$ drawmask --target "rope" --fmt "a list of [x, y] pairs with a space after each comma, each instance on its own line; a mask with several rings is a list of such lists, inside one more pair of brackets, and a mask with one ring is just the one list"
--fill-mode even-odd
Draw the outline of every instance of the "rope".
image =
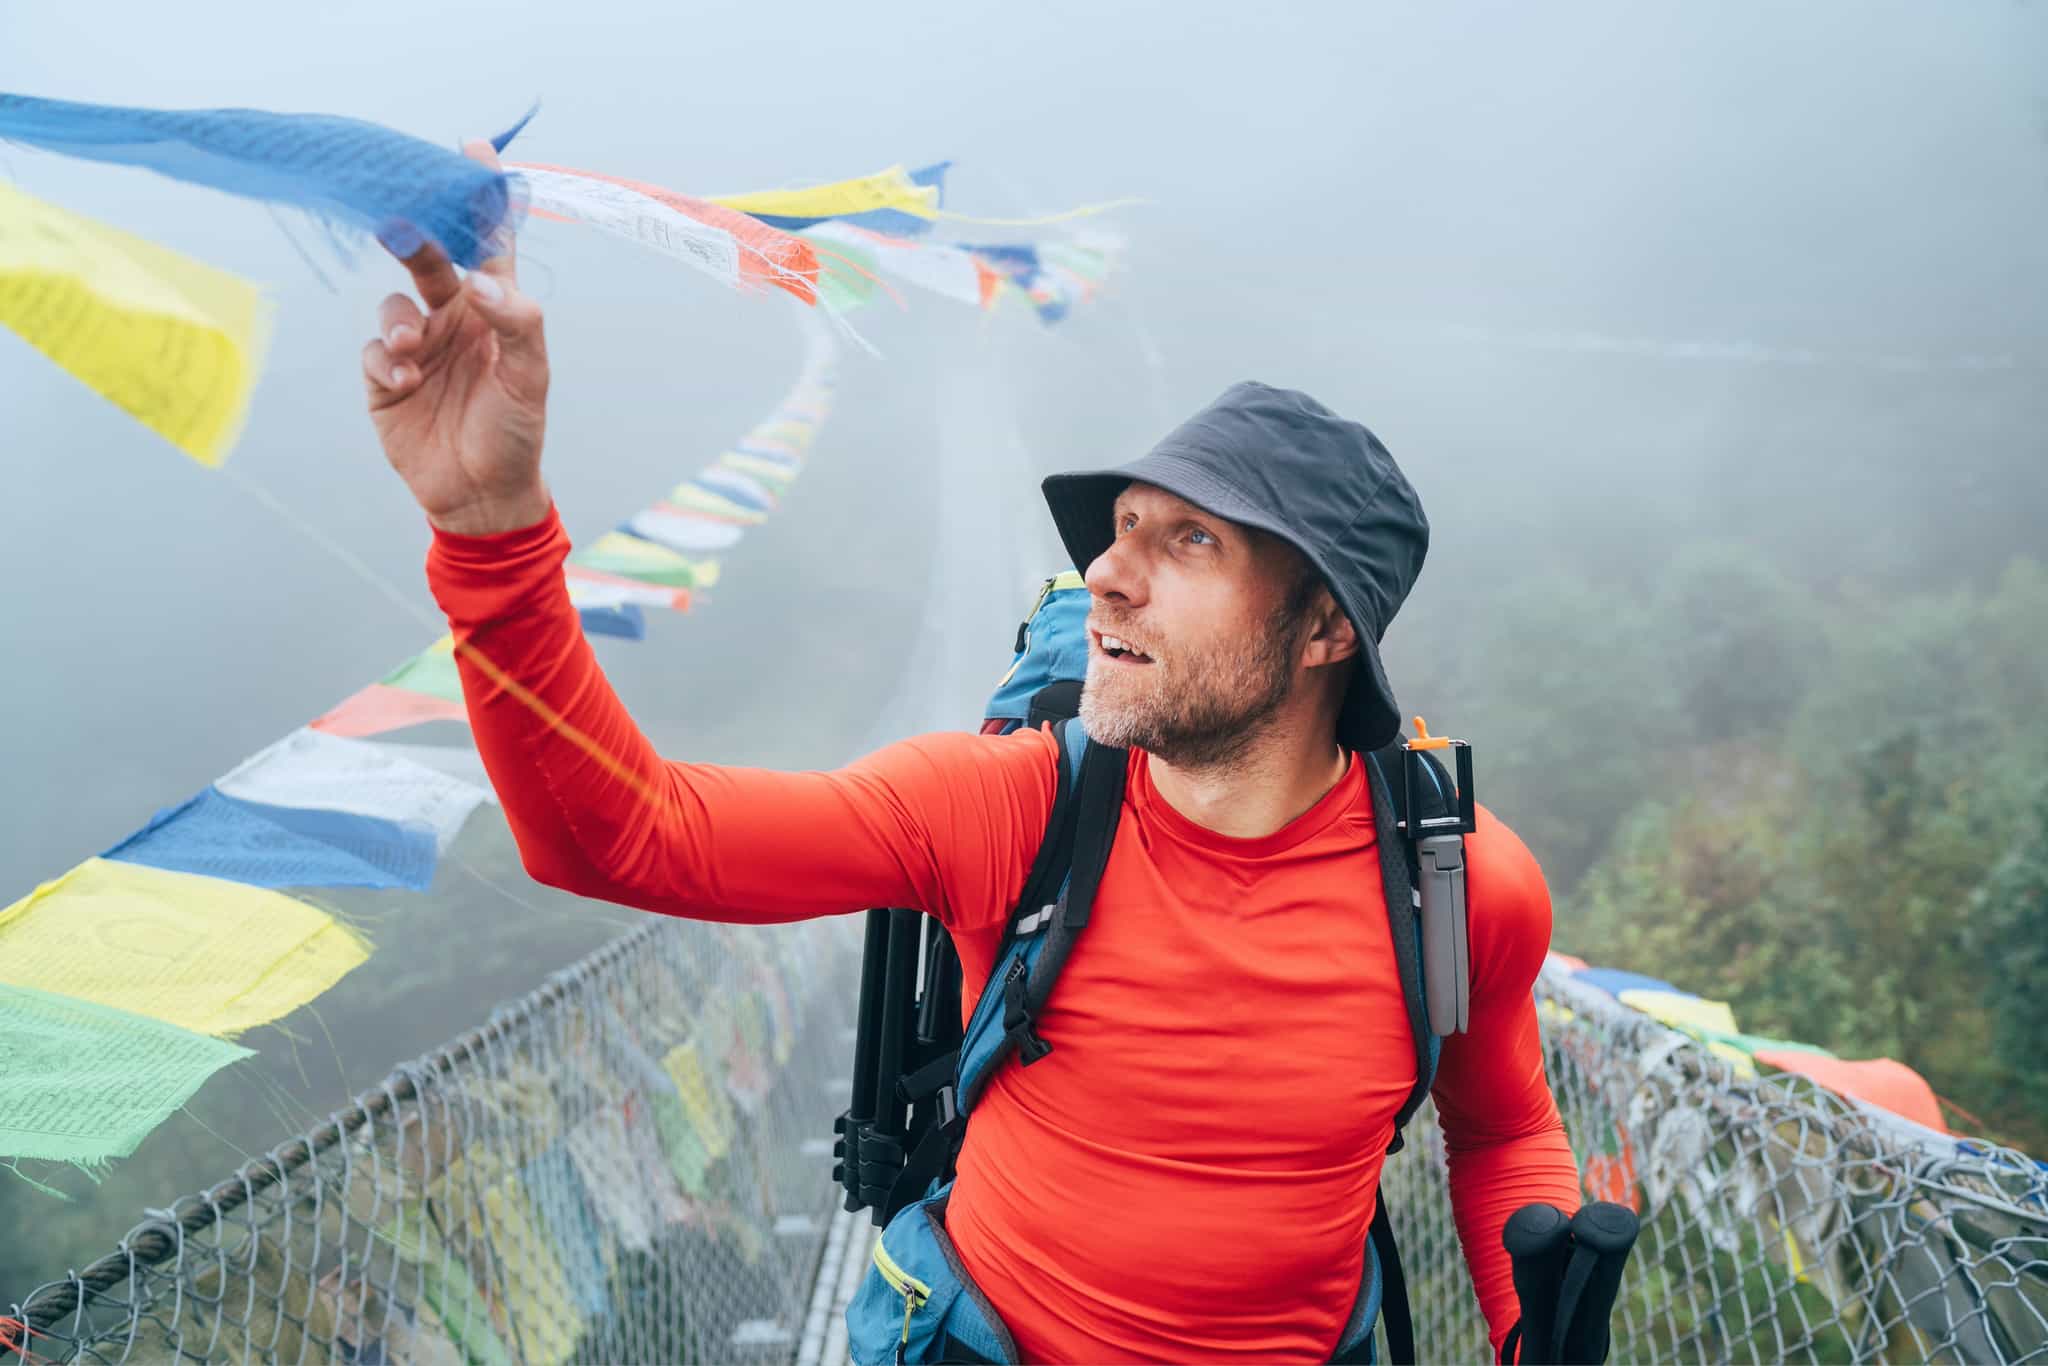
[[492, 1042], [510, 1039], [518, 1030], [560, 1006], [569, 993], [569, 982], [598, 974], [623, 959], [661, 930], [662, 922], [652, 922], [603, 947], [581, 963], [554, 976], [526, 996], [496, 1012], [486, 1024], [473, 1029], [413, 1065], [396, 1069], [379, 1088], [364, 1093], [348, 1110], [336, 1113], [309, 1135], [286, 1144], [195, 1198], [176, 1222], [162, 1218], [139, 1224], [122, 1240], [121, 1250], [105, 1255], [64, 1280], [40, 1288], [21, 1305], [18, 1317], [32, 1335], [77, 1312], [87, 1294], [105, 1291], [129, 1279], [136, 1269], [161, 1265], [182, 1247], [181, 1237], [206, 1230], [262, 1192], [270, 1190], [376, 1118], [388, 1116], [401, 1104], [419, 1098], [418, 1072], [439, 1079], [481, 1056]]

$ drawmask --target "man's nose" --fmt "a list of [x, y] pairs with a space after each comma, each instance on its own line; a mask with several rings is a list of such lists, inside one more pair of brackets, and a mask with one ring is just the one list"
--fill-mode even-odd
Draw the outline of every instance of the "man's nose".
[[1143, 601], [1145, 579], [1144, 568], [1130, 538], [1120, 538], [1113, 541], [1084, 571], [1084, 581], [1092, 596], [1100, 600], [1111, 600], [1138, 606]]

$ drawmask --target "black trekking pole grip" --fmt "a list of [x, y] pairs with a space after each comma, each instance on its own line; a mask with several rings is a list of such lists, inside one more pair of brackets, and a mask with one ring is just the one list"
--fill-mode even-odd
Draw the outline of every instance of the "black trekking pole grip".
[[1595, 1202], [1581, 1207], [1570, 1222], [1571, 1239], [1581, 1260], [1591, 1257], [1590, 1268], [1584, 1272], [1571, 1304], [1561, 1305], [1555, 1330], [1560, 1348], [1558, 1360], [1571, 1366], [1602, 1366], [1611, 1346], [1611, 1317], [1623, 1272], [1640, 1230], [1639, 1218], [1629, 1207], [1610, 1202]]
[[878, 1020], [886, 970], [889, 912], [883, 908], [866, 911], [863, 955], [858, 997], [852, 1083], [848, 1107], [835, 1121], [835, 1177], [845, 1189], [843, 1208], [849, 1213], [865, 1207], [862, 1191], [863, 1138], [877, 1116], [880, 1066]]
[[1560, 1290], [1572, 1249], [1570, 1218], [1554, 1206], [1539, 1202], [1526, 1205], [1509, 1217], [1504, 1226], [1501, 1241], [1511, 1260], [1513, 1280], [1522, 1315], [1502, 1346], [1501, 1361], [1526, 1366], [1553, 1366], [1549, 1357]]
[[850, 1122], [873, 1122], [879, 1110], [880, 1037], [877, 1025], [887, 965], [889, 912], [883, 908], [866, 911], [861, 976], [858, 992], [853, 1075], [849, 1114]]

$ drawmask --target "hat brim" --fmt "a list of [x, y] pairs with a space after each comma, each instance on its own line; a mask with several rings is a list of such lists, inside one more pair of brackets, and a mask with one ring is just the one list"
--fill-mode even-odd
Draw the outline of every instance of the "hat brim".
[[1351, 590], [1332, 575], [1324, 558], [1293, 529], [1276, 522], [1206, 469], [1158, 450], [1123, 466], [1105, 470], [1067, 472], [1046, 477], [1041, 486], [1056, 527], [1075, 568], [1083, 573], [1114, 541], [1113, 507], [1116, 497], [1133, 481], [1155, 486], [1228, 521], [1265, 531], [1295, 547], [1312, 565], [1354, 627], [1360, 647], [1360, 664], [1354, 671], [1338, 720], [1338, 740], [1355, 751], [1377, 751], [1400, 733], [1401, 714], [1382, 661], [1373, 624]]

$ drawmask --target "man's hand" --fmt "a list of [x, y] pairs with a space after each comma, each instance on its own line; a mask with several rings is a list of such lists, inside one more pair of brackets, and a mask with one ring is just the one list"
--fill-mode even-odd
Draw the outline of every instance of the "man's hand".
[[[515, 259], [509, 248], [462, 279], [440, 247], [429, 243], [405, 261], [426, 313], [406, 294], [392, 294], [379, 307], [379, 337], [364, 348], [363, 363], [369, 410], [388, 459], [435, 526], [452, 532], [479, 535], [530, 527], [547, 516], [551, 499], [539, 472], [549, 375], [540, 306], [518, 290]], [[495, 169], [500, 163], [487, 142], [470, 142], [464, 152]]]

